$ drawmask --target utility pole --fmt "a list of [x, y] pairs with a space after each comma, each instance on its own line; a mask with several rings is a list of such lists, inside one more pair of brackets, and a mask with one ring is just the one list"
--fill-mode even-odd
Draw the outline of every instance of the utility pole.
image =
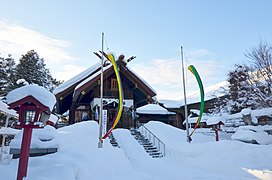
[[181, 52], [182, 68], [183, 84], [184, 99], [185, 109], [185, 114], [186, 128], [187, 138], [187, 142], [189, 142], [190, 144], [191, 138], [189, 136], [189, 132], [188, 117], [187, 103], [186, 94], [185, 80], [184, 67], [183, 52], [183, 48], [181, 45]]
[[98, 148], [103, 148], [102, 134], [103, 128], [103, 74], [104, 58], [104, 54], [103, 56], [104, 50], [103, 52], [104, 46], [104, 32], [102, 32], [102, 52], [101, 65], [101, 69], [100, 86], [100, 98], [101, 96], [100, 103], [100, 111], [99, 115], [100, 113], [99, 120], [99, 135]]

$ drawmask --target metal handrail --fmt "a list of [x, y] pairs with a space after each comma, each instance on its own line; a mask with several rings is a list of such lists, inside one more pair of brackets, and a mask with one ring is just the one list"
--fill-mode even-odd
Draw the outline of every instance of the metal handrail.
[[[139, 128], [142, 135], [144, 135], [153, 145], [157, 147], [159, 152], [160, 152], [164, 155], [162, 156], [165, 156], [165, 144], [155, 135], [146, 127], [145, 127], [142, 123], [140, 127], [144, 127], [142, 128]], [[143, 129], [144, 132], [142, 132], [142, 129]]]

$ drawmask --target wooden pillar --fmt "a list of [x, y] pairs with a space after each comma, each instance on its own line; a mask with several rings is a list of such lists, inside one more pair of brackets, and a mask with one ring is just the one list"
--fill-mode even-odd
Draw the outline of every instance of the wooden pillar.
[[214, 126], [213, 124], [214, 128], [216, 137], [216, 141], [219, 141], [219, 133], [218, 132], [220, 128], [220, 124], [215, 124]]
[[19, 163], [18, 167], [17, 180], [22, 180], [27, 176], [27, 172], [29, 156], [31, 140], [32, 132], [32, 128], [24, 128], [23, 133], [23, 137], [21, 145], [20, 156]]
[[176, 114], [176, 126], [179, 128], [183, 127], [180, 125], [182, 124], [181, 121], [181, 115], [177, 113]]
[[215, 129], [216, 139], [216, 141], [219, 141], [219, 138], [218, 129]]
[[69, 124], [74, 124], [75, 122], [75, 114], [76, 106], [74, 102], [73, 101], [70, 109], [69, 112]]

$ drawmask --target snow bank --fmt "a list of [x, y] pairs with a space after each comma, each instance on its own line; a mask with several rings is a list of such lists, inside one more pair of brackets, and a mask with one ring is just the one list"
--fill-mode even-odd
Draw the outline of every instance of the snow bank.
[[[140, 166], [143, 161], [149, 161], [151, 157], [150, 157], [144, 149], [143, 146], [140, 145], [131, 134], [129, 130], [123, 129], [117, 129], [113, 131], [113, 134], [120, 147], [124, 152], [127, 158], [134, 163], [139, 165]], [[139, 157], [141, 157], [141, 159], [139, 162]]]
[[[59, 147], [59, 142], [57, 136], [57, 132], [55, 128], [49, 125], [48, 125], [41, 129], [33, 129], [32, 137], [31, 142], [31, 148], [55, 148]], [[16, 134], [13, 140], [11, 141], [10, 146], [12, 148], [20, 149], [21, 147], [22, 138], [23, 134], [23, 130], [20, 131], [20, 132]]]
[[[28, 171], [28, 180], [58, 180], [62, 179], [69, 180], [87, 180], [89, 179], [102, 180], [108, 179], [113, 180], [163, 180], [167, 179], [176, 180], [185, 179], [196, 180], [201, 179], [208, 180], [213, 179], [230, 180], [237, 179], [252, 180], [257, 178], [262, 179], [271, 179], [272, 159], [271, 149], [272, 145], [260, 145], [250, 144], [232, 140], [215, 142], [214, 137], [210, 138], [200, 133], [194, 133], [192, 143], [186, 143], [186, 132], [166, 124], [158, 122], [151, 122], [145, 125], [166, 144], [167, 155], [164, 158], [154, 159], [147, 157], [129, 133], [128, 130], [121, 129], [117, 129], [113, 132], [121, 148], [113, 148], [110, 144], [108, 139], [103, 143], [104, 147], [101, 149], [97, 149], [98, 137], [98, 124], [93, 121], [87, 121], [57, 129], [57, 137], [59, 141], [59, 151], [56, 153], [39, 157], [30, 157]], [[0, 164], [1, 179], [9, 180], [16, 179], [16, 174], [18, 166], [18, 158], [4, 165]]]
[[257, 126], [240, 126], [236, 132], [231, 137], [231, 139], [236, 140], [237, 140], [250, 143], [256, 143], [264, 145], [271, 144], [272, 142], [272, 135], [268, 135], [268, 133], [263, 131], [263, 130], [261, 127]]
[[8, 127], [1, 127], [0, 130], [0, 134], [7, 135], [15, 135], [21, 131], [19, 130]]
[[73, 125], [64, 127], [57, 129], [58, 138], [60, 143], [60, 147], [58, 152], [53, 154], [47, 155], [42, 157], [30, 158], [28, 178], [30, 179], [57, 180], [61, 179], [70, 180], [86, 180], [90, 179], [101, 180], [109, 179], [113, 180], [126, 179], [137, 180], [141, 179], [145, 180], [150, 179], [143, 173], [136, 171], [121, 149], [112, 147], [108, 139], [104, 141], [102, 149], [98, 149], [98, 124], [94, 121], [84, 121]]
[[[164, 142], [167, 148], [176, 149], [182, 148], [183, 144], [188, 142], [186, 140], [187, 138], [186, 131], [172, 126], [161, 122], [151, 121], [144, 125], [153, 133], [163, 142]], [[197, 134], [199, 135], [195, 136], [193, 134], [192, 139], [193, 139], [192, 143], [200, 143], [214, 141], [214, 138], [209, 136], [206, 136], [202, 134]]]

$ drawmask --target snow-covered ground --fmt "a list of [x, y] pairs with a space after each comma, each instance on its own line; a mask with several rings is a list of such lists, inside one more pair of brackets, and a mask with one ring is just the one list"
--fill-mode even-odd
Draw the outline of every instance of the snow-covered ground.
[[[99, 180], [103, 180], [107, 179], [114, 180], [156, 180], [205, 179], [209, 180], [214, 179], [228, 180], [239, 179], [272, 179], [272, 144], [264, 145], [251, 144], [233, 140], [223, 140], [215, 143], [215, 139], [212, 135], [207, 136], [202, 133], [194, 133], [192, 144], [186, 143], [186, 132], [166, 124], [155, 122], [149, 122], [146, 126], [159, 138], [166, 144], [166, 156], [163, 158], [153, 159], [149, 156], [132, 136], [128, 130], [124, 129], [116, 129], [113, 133], [120, 147], [116, 148], [112, 147], [108, 140], [104, 141], [104, 148], [100, 149], [97, 148], [98, 132], [98, 124], [93, 121], [87, 121], [58, 129], [54, 136], [58, 142], [59, 150], [57, 153], [39, 157], [31, 157], [29, 161], [28, 174], [27, 180], [88, 180], [92, 179]], [[18, 158], [7, 163], [0, 163], [0, 180], [12, 180], [16, 179]]]

